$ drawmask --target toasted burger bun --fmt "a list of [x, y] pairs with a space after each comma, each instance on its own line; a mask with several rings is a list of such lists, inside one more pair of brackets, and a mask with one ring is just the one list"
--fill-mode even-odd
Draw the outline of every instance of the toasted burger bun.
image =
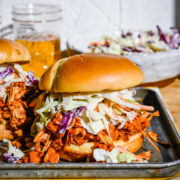
[[139, 84], [144, 80], [144, 76], [141, 70], [137, 67], [135, 63], [132, 62], [128, 59], [122, 56], [109, 54], [103, 54], [87, 53], [85, 54], [77, 55], [67, 58], [62, 59], [53, 64], [43, 75], [40, 80], [39, 86], [41, 90], [46, 90], [52, 92], [66, 92], [70, 93], [75, 92], [94, 92], [106, 90], [119, 90], [128, 88], [133, 87]]
[[133, 153], [137, 151], [142, 147], [143, 141], [143, 136], [141, 132], [139, 133], [138, 133], [132, 136], [130, 136], [129, 140], [125, 142], [126, 141], [120, 140], [119, 140], [113, 143], [117, 146], [120, 146], [125, 147], [131, 152]]
[[31, 58], [29, 53], [27, 49], [21, 44], [17, 42], [11, 40], [0, 38], [0, 64], [7, 63], [27, 63], [29, 62]]
[[[43, 75], [40, 80], [39, 86], [41, 90], [45, 90], [51, 92], [65, 93], [88, 92], [98, 92], [106, 90], [119, 90], [128, 88], [133, 87], [139, 84], [144, 80], [144, 76], [141, 70], [132, 62], [128, 59], [122, 56], [101, 53], [97, 54], [91, 53], [84, 54], [78, 55], [62, 59], [53, 64]], [[59, 152], [60, 158], [69, 161], [77, 161], [92, 155], [95, 145], [94, 141], [80, 145], [76, 145], [72, 144], [68, 145], [65, 145], [64, 149]], [[142, 133], [138, 133], [138, 134], [131, 136], [127, 142], [120, 140], [113, 142], [117, 146], [122, 146], [127, 148], [131, 152], [135, 152], [141, 147], [143, 142], [143, 138]]]
[[[29, 53], [27, 49], [22, 45], [21, 44], [11, 40], [0, 38], [0, 64], [9, 63], [27, 63], [29, 62], [31, 58]], [[12, 132], [10, 129], [7, 129], [6, 121], [0, 123], [0, 141], [4, 139], [13, 140], [15, 136], [19, 136], [18, 137], [22, 135], [22, 130], [20, 129], [17, 131]]]
[[[87, 157], [87, 156], [92, 154], [95, 144], [94, 142], [90, 142], [88, 143], [84, 143], [84, 144], [79, 146], [77, 145], [72, 144], [68, 145], [65, 146], [63, 151], [61, 152], [60, 153], [60, 158], [69, 161], [75, 161], [82, 158]], [[125, 142], [126, 141], [121, 140], [115, 141], [114, 144], [116, 146], [121, 146], [126, 148], [131, 152], [133, 153], [137, 151], [142, 147], [143, 141], [143, 137], [142, 133], [139, 133], [132, 136], [130, 136], [129, 140]]]

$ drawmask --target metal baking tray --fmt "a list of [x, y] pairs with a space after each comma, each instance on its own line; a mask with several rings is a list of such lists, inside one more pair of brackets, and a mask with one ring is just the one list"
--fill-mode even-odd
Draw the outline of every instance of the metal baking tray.
[[47, 164], [43, 163], [37, 164], [16, 164], [0, 163], [0, 178], [107, 178], [130, 177], [168, 177], [180, 172], [180, 138], [175, 128], [171, 117], [164, 106], [161, 98], [158, 93], [152, 90], [138, 87], [140, 88], [135, 88], [137, 91], [137, 97], [142, 98], [143, 104], [154, 106], [157, 111], [158, 109], [160, 113], [160, 117], [154, 117], [151, 121], [151, 125], [148, 130], [152, 130], [158, 134], [160, 139], [169, 143], [170, 144], [169, 148], [158, 144], [157, 145], [160, 149], [160, 153], [155, 150], [145, 139], [143, 146], [140, 151], [148, 150], [148, 149], [152, 151], [152, 160], [148, 163], [119, 163], [115, 164], [105, 163], [76, 163], [62, 162], [54, 164]]

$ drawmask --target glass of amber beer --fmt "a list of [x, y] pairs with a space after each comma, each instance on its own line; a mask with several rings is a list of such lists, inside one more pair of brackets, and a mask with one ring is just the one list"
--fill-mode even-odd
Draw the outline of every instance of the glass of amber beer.
[[14, 5], [12, 10], [15, 40], [20, 43], [27, 47], [31, 55], [31, 63], [23, 65], [23, 69], [26, 71], [32, 70], [36, 76], [40, 78], [44, 71], [53, 63], [61, 57], [60, 44], [60, 34], [61, 30], [59, 29], [61, 20], [61, 8], [59, 4], [52, 5], [46, 4], [21, 4], [17, 5]]

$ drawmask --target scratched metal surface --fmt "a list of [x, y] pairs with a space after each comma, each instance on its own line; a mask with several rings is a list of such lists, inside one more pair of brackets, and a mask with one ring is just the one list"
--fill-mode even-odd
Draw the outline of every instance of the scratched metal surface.
[[117, 164], [101, 163], [76, 163], [62, 162], [55, 164], [47, 164], [43, 163], [39, 164], [16, 164], [0, 163], [0, 178], [107, 178], [130, 177], [168, 177], [180, 172], [180, 138], [174, 126], [171, 118], [168, 114], [158, 94], [152, 90], [141, 88], [137, 88], [137, 98], [142, 98], [143, 103], [147, 105], [153, 105], [160, 113], [160, 117], [156, 117], [151, 120], [151, 125], [148, 130], [152, 130], [158, 134], [160, 139], [163, 141], [169, 142], [170, 146], [166, 147], [158, 144], [157, 145], [160, 149], [161, 153], [157, 152], [144, 138], [144, 143], [142, 147], [139, 152], [146, 150], [152, 150], [152, 158], [150, 162], [145, 164], [141, 163], [121, 163]]

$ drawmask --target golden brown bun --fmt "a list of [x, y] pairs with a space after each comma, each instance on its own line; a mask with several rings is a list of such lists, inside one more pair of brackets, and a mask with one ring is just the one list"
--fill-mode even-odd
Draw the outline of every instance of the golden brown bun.
[[27, 63], [29, 62], [31, 58], [29, 53], [27, 49], [21, 44], [17, 42], [11, 40], [0, 38], [0, 64], [7, 63]]
[[73, 144], [67, 145], [64, 147], [64, 151], [66, 152], [80, 154], [91, 154], [93, 151], [95, 143], [93, 142], [88, 142], [90, 143], [85, 143], [81, 145], [77, 146], [79, 145], [75, 145]]
[[[60, 152], [60, 158], [69, 161], [75, 161], [79, 159], [92, 154], [95, 144], [94, 142], [90, 142], [88, 143], [84, 143], [84, 144], [79, 146], [77, 145], [72, 144], [68, 145], [65, 146], [63, 152]], [[128, 141], [119, 140], [114, 142], [114, 145], [119, 146], [125, 147], [126, 148], [131, 152], [133, 153], [137, 151], [142, 147], [143, 141], [143, 136], [141, 132], [130, 137]]]
[[129, 88], [135, 86], [139, 84], [144, 80], [144, 76], [141, 70], [132, 62], [128, 59], [122, 56], [109, 54], [105, 54], [85, 53], [87, 54], [82, 54], [59, 60], [48, 69], [43, 75], [40, 80], [40, 84], [39, 85], [41, 90], [46, 90], [52, 92], [66, 92], [70, 93], [75, 92], [94, 92], [106, 90], [117, 90]]
[[133, 153], [137, 151], [142, 147], [143, 141], [143, 137], [142, 133], [137, 133], [139, 134], [136, 134], [132, 136], [130, 136], [129, 140], [126, 142], [122, 140], [119, 140], [113, 143], [117, 146], [119, 146], [126, 147], [129, 151]]

